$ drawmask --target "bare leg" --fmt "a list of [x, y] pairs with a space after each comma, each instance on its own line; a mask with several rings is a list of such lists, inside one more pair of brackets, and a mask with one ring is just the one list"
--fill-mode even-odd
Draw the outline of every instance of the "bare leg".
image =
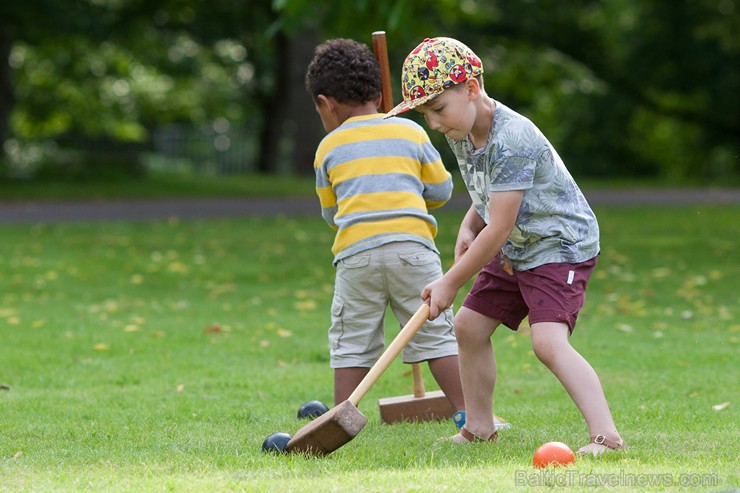
[[[569, 344], [567, 325], [562, 323], [547, 322], [532, 324], [532, 339], [533, 349], [536, 355], [552, 372], [562, 384], [585, 419], [591, 435], [603, 435], [614, 442], [621, 443], [621, 438], [617, 430], [607, 403], [599, 378], [589, 363]], [[606, 450], [606, 445], [590, 444], [581, 448], [578, 452], [598, 454]]]
[[[465, 399], [466, 421], [465, 428], [474, 435], [483, 438], [489, 437], [495, 430], [493, 415], [493, 394], [496, 378], [496, 363], [491, 340], [491, 336], [500, 322], [463, 307], [456, 314], [454, 323], [459, 349], [460, 376]], [[452, 441], [466, 441], [461, 435], [454, 436]]]
[[438, 358], [428, 360], [428, 365], [433, 376], [443, 392], [450, 401], [455, 411], [465, 410], [465, 406], [464, 397], [461, 384], [458, 361], [458, 356], [450, 356], [446, 357]]
[[348, 368], [336, 368], [334, 371], [334, 404], [335, 406], [342, 402], [346, 401], [362, 380], [369, 372], [370, 368], [360, 367], [350, 367]]

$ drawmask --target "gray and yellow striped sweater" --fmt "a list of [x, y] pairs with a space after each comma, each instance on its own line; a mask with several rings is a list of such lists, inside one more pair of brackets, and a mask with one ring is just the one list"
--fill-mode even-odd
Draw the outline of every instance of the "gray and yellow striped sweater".
[[437, 221], [427, 210], [440, 207], [450, 199], [453, 185], [450, 173], [445, 169], [438, 152], [433, 146], [423, 128], [411, 120], [402, 118], [383, 119], [383, 113], [350, 118], [324, 138], [317, 149], [314, 165], [316, 176], [316, 189], [320, 200], [323, 218], [337, 232], [332, 250], [335, 264], [343, 258], [393, 241], [416, 241], [437, 252], [434, 241], [437, 231]]

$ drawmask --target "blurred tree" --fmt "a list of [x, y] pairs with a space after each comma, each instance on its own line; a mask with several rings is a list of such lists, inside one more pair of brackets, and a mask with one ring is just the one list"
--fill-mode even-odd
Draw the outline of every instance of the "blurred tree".
[[[308, 0], [281, 0], [282, 15], [297, 22], [312, 15], [319, 20], [324, 37], [345, 36], [369, 42], [370, 31], [383, 28], [388, 32], [393, 81], [398, 80], [402, 58], [423, 38], [440, 35], [456, 37], [472, 47], [484, 60], [487, 71], [485, 77], [489, 94], [532, 118], [555, 144], [574, 173], [592, 176], [658, 176], [666, 178], [714, 178], [740, 174], [740, 39], [737, 35], [740, 25], [734, 0], [612, 0], [608, 1], [560, 0], [437, 1], [431, 2], [368, 0], [349, 2], [334, 0], [324, 2], [319, 10], [312, 12]], [[432, 134], [433, 142], [451, 159], [443, 139]], [[397, 101], [400, 96], [397, 84], [394, 88]]]
[[[10, 66], [6, 63], [0, 63], [0, 158], [2, 155], [2, 145], [9, 136], [9, 118], [13, 107], [14, 101], [13, 87], [11, 81], [11, 71]], [[0, 24], [0, 61], [10, 59], [10, 51], [12, 46], [12, 42], [6, 26]]]
[[[296, 163], [296, 167], [310, 172], [314, 148], [322, 134], [316, 125], [299, 124], [313, 107], [302, 91], [302, 67], [308, 64], [316, 38], [315, 31], [303, 29], [305, 36], [286, 36], [283, 25], [270, 0], [258, 0], [247, 3], [230, 0], [195, 1], [93, 0], [31, 0], [23, 5], [4, 3], [0, 15], [0, 49], [8, 52], [9, 65], [1, 65], [0, 85], [9, 95], [0, 107], [1, 141], [5, 141], [10, 114], [15, 135], [22, 138], [40, 138], [71, 134], [103, 136], [126, 141], [141, 141], [150, 138], [149, 128], [176, 122], [207, 125], [220, 118], [236, 124], [250, 123], [261, 143], [257, 170], [275, 173], [280, 162]], [[298, 140], [311, 145], [295, 145]]]
[[[398, 83], [402, 58], [424, 37], [447, 34], [467, 43], [485, 60], [487, 92], [531, 118], [543, 129], [575, 172], [596, 176], [623, 174], [669, 177], [713, 177], [739, 173], [740, 138], [739, 18], [735, 0], [499, 0], [495, 1], [329, 0], [319, 3], [307, 0], [211, 0], [207, 2], [188, 0], [28, 0], [0, 3], [0, 59], [9, 61], [0, 65], [0, 142], [8, 138], [10, 121], [14, 135], [25, 138], [53, 136], [71, 132], [127, 140], [147, 140], [151, 127], [174, 122], [209, 125], [219, 118], [237, 124], [251, 122], [254, 133], [245, 137], [259, 142], [258, 170], [269, 173], [287, 169], [309, 172], [315, 146], [324, 133], [303, 86], [303, 74], [316, 44], [330, 37], [351, 37], [370, 44], [373, 30], [387, 30], [396, 102], [400, 99]], [[440, 136], [431, 135], [442, 152], [448, 148]]]
[[488, 68], [489, 93], [515, 105], [539, 124], [566, 157], [570, 169], [591, 176], [638, 175], [708, 178], [740, 173], [740, 42], [737, 34], [740, 24], [733, 0], [672, 1], [664, 0], [620, 0], [600, 1], [565, 0], [507, 1], [490, 2], [467, 2], [452, 21], [453, 31], [483, 56]]

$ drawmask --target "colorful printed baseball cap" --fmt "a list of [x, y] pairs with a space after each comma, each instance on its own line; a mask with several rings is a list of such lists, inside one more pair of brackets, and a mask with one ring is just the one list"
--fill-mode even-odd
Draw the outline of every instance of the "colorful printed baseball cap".
[[406, 57], [402, 69], [402, 88], [403, 102], [387, 113], [386, 118], [400, 114], [424, 104], [438, 96], [446, 89], [483, 73], [483, 67], [480, 58], [466, 45], [454, 39], [446, 37], [426, 38]]

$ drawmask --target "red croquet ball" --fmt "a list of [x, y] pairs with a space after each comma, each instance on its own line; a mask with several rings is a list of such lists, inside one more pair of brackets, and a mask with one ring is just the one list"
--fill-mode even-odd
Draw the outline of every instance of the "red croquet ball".
[[572, 450], [565, 443], [554, 441], [541, 445], [535, 452], [533, 460], [533, 466], [537, 468], [544, 468], [550, 465], [557, 466], [566, 466], [575, 463], [575, 456]]

